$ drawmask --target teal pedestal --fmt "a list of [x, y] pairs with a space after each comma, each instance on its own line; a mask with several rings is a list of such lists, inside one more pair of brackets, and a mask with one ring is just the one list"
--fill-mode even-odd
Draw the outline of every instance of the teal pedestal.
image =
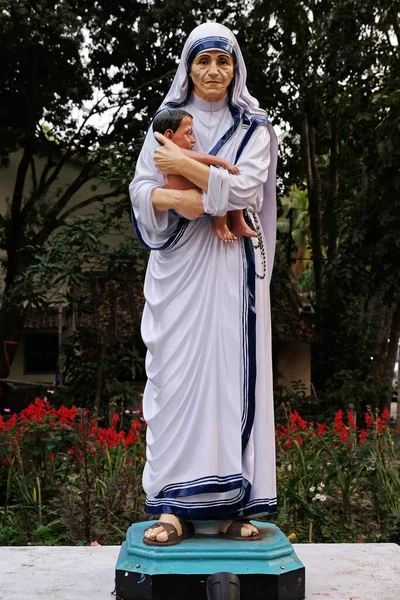
[[283, 533], [274, 524], [252, 521], [260, 531], [261, 540], [247, 541], [237, 541], [225, 539], [217, 534], [217, 523], [203, 522], [195, 522], [196, 536], [175, 546], [163, 547], [146, 546], [142, 541], [144, 529], [153, 523], [151, 522], [133, 524], [128, 530], [126, 540], [122, 545], [116, 567], [116, 597], [126, 600], [206, 600], [205, 581], [210, 574], [222, 572], [234, 573], [239, 577], [241, 589], [240, 600], [303, 600], [305, 596], [305, 569], [297, 557], [292, 546]]

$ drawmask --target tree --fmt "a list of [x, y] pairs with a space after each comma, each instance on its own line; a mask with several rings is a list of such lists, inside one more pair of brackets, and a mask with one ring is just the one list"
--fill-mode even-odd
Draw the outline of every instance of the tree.
[[[12, 152], [21, 151], [14, 188], [7, 212], [0, 216], [0, 247], [4, 253], [4, 290], [0, 311], [0, 340], [18, 342], [22, 331], [25, 316], [21, 301], [17, 302], [14, 291], [15, 281], [33, 262], [32, 248], [42, 245], [72, 217], [88, 206], [95, 207], [116, 198], [125, 203], [120, 216], [129, 216], [129, 204], [126, 198], [127, 181], [133, 172], [135, 158], [150, 117], [159, 105], [174, 71], [184, 35], [206, 18], [226, 20], [232, 12], [232, 3], [219, 1], [157, 0], [151, 3], [128, 0], [101, 3], [88, 0], [67, 0], [59, 3], [51, 0], [25, 1], [2, 0], [0, 18], [0, 52], [3, 58], [0, 74], [0, 156], [3, 167], [8, 164]], [[75, 179], [62, 189], [57, 189], [59, 176], [72, 159], [80, 166]], [[0, 353], [0, 378], [8, 375], [13, 352], [2, 342]], [[76, 193], [86, 185], [93, 187], [85, 200], [75, 203]], [[108, 190], [99, 192], [97, 186], [101, 177], [108, 182]], [[38, 157], [45, 160], [43, 169], [38, 169]], [[245, 6], [246, 2], [235, 2], [236, 7]]]
[[[257, 0], [250, 16], [246, 51], [254, 58], [248, 67], [256, 95], [275, 117], [288, 124], [289, 134], [284, 141], [286, 148], [281, 165], [281, 176], [287, 190], [295, 183], [307, 186], [308, 194], [317, 327], [321, 342], [316, 355], [314, 382], [322, 391], [337, 372], [349, 370], [364, 379], [373, 374], [379, 382], [384, 379], [389, 383], [394, 362], [394, 350], [398, 337], [399, 279], [398, 275], [400, 227], [398, 195], [400, 182], [399, 135], [399, 6], [386, 0], [377, 3], [355, 0], [283, 3], [279, 0], [268, 2]], [[381, 397], [381, 407], [389, 400], [387, 395]]]
[[310, 262], [309, 244], [310, 236], [309, 207], [307, 191], [299, 189], [296, 185], [290, 191], [289, 195], [282, 198], [283, 215], [278, 218], [278, 230], [282, 233], [288, 234], [289, 238], [287, 244], [287, 263], [292, 260], [291, 254], [292, 244], [293, 240], [296, 248], [294, 261], [291, 267], [294, 274], [300, 276], [304, 273]]
[[[112, 417], [117, 403], [132, 406], [137, 404], [135, 381], [138, 375], [144, 375], [144, 363], [145, 349], [140, 337], [140, 318], [144, 301], [142, 292], [143, 278], [148, 252], [133, 239], [121, 230], [119, 216], [110, 205], [104, 205], [99, 215], [81, 216], [70, 221], [54, 236], [42, 246], [32, 249], [33, 261], [14, 282], [12, 303], [18, 303], [22, 298], [29, 307], [47, 311], [62, 306], [64, 315], [76, 323], [74, 331], [63, 339], [58, 370], [59, 384], [66, 384], [68, 388], [57, 388], [56, 398], [68, 404], [74, 402], [82, 406], [91, 408], [96, 416], [101, 412], [104, 418], [105, 406], [109, 405]], [[118, 235], [119, 243], [111, 248], [108, 244], [106, 235], [111, 232]]]

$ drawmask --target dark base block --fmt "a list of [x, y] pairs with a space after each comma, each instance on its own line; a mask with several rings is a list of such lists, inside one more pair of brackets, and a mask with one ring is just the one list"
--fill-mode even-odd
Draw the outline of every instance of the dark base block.
[[[144, 575], [125, 571], [116, 571], [116, 592], [118, 597], [124, 600], [206, 600], [206, 580], [209, 575]], [[280, 575], [239, 575], [240, 585], [240, 600], [303, 600], [305, 596], [305, 569], [303, 568]]]

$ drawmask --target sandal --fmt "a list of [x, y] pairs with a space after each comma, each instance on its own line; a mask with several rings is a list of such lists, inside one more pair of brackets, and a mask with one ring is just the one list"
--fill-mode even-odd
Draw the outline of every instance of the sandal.
[[219, 535], [228, 539], [240, 541], [252, 541], [261, 539], [259, 533], [255, 534], [255, 533], [250, 536], [246, 537], [241, 535], [241, 530], [243, 525], [251, 523], [249, 520], [244, 519], [242, 520], [238, 520], [231, 523], [227, 529], [225, 533], [220, 531]]
[[194, 536], [194, 527], [192, 523], [184, 521], [178, 517], [176, 517], [180, 524], [182, 529], [182, 535], [179, 537], [176, 527], [172, 524], [159, 521], [155, 523], [147, 529], [157, 528], [161, 526], [168, 535], [168, 539], [166, 542], [162, 542], [155, 540], [150, 540], [143, 536], [143, 543], [150, 546], [158, 546], [160, 547], [176, 545], [186, 539], [190, 538]]

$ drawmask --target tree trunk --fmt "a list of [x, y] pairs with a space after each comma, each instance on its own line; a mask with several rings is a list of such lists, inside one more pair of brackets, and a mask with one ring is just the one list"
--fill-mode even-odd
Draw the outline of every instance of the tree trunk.
[[316, 147], [316, 134], [315, 129], [309, 122], [308, 114], [305, 113], [303, 123], [303, 152], [307, 176], [307, 183], [309, 202], [311, 241], [312, 257], [314, 272], [316, 299], [316, 316], [318, 321], [320, 317], [321, 301], [323, 264], [322, 245], [321, 200], [321, 183], [317, 164]]
[[97, 421], [101, 402], [101, 400], [103, 381], [104, 365], [107, 352], [108, 342], [108, 336], [106, 336], [103, 341], [102, 345], [99, 359], [96, 371], [96, 386], [94, 403], [93, 412], [93, 416]]
[[387, 391], [380, 394], [379, 401], [379, 408], [382, 412], [386, 408], [390, 409], [390, 403], [392, 394], [391, 389], [391, 385], [397, 353], [398, 344], [400, 337], [400, 298], [397, 303], [388, 313], [384, 325], [381, 330], [380, 341], [378, 345], [378, 354], [375, 359], [373, 371], [374, 377], [377, 383], [387, 384]]
[[327, 255], [328, 263], [332, 262], [336, 255], [337, 247], [338, 230], [337, 215], [337, 199], [339, 182], [338, 167], [339, 139], [337, 117], [334, 117], [331, 122], [331, 137], [330, 162], [329, 191], [325, 213], [325, 217], [327, 240]]

